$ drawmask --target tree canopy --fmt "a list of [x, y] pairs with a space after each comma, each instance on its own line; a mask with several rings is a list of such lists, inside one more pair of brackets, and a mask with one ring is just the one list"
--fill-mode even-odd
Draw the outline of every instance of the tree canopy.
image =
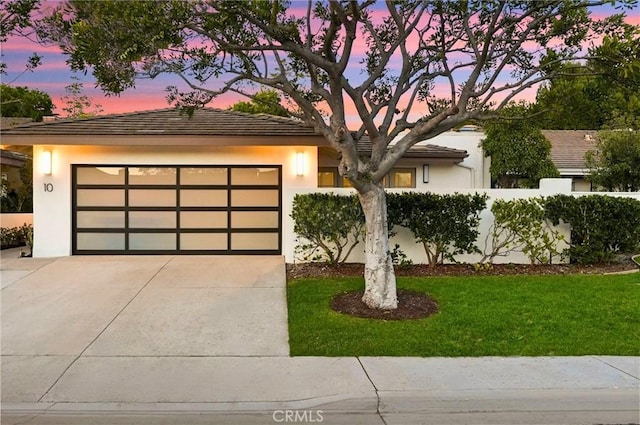
[[230, 110], [255, 114], [266, 114], [286, 117], [290, 115], [286, 108], [281, 103], [281, 99], [277, 91], [271, 90], [263, 90], [253, 95], [250, 101], [240, 101], [231, 106]]
[[636, 120], [640, 115], [640, 31], [636, 28], [629, 28], [622, 36], [605, 36], [601, 44], [590, 51], [592, 58], [584, 64], [572, 63], [557, 66], [556, 71], [560, 76], [546, 83], [538, 90], [535, 107], [537, 111], [544, 112], [537, 120], [539, 127], [547, 129], [580, 130], [600, 129], [619, 125], [623, 122], [625, 126], [637, 126]]
[[79, 81], [77, 77], [71, 77], [74, 81], [65, 87], [66, 95], [61, 98], [63, 105], [62, 109], [66, 114], [67, 117], [74, 118], [87, 118], [97, 115], [103, 111], [102, 106], [99, 104], [93, 102], [93, 100], [83, 93], [84, 87], [83, 83]]
[[[374, 308], [395, 308], [397, 304], [394, 273], [387, 236], [385, 196], [382, 181], [400, 157], [415, 143], [433, 137], [471, 119], [483, 117], [490, 106], [500, 108], [528, 88], [557, 75], [554, 66], [579, 54], [585, 40], [597, 33], [619, 34], [626, 26], [618, 15], [595, 21], [588, 8], [609, 2], [602, 0], [557, 0], [526, 2], [511, 0], [468, 1], [418, 0], [379, 2], [372, 0], [291, 2], [254, 0], [246, 1], [70, 1], [66, 2], [44, 23], [40, 35], [61, 45], [73, 70], [91, 70], [101, 88], [114, 94], [135, 86], [136, 78], [175, 74], [189, 87], [186, 92], [174, 87], [168, 89], [171, 100], [191, 111], [227, 91], [250, 95], [255, 85], [279, 91], [298, 108], [292, 114], [315, 128], [340, 155], [339, 173], [350, 180], [357, 191], [366, 219], [365, 256], [365, 303]], [[357, 142], [366, 135], [372, 154], [366, 157], [359, 154]], [[357, 122], [347, 123], [347, 115], [354, 110]], [[621, 7], [632, 5], [632, 0], [620, 2]]]
[[30, 89], [26, 87], [16, 87], [3, 84], [0, 84], [0, 115], [4, 117], [27, 117], [31, 118], [35, 121], [42, 121], [44, 115], [51, 115], [54, 107], [50, 96], [42, 91]]
[[485, 124], [486, 138], [480, 143], [486, 156], [491, 156], [490, 172], [497, 185], [502, 188], [537, 187], [541, 178], [560, 177], [559, 173], [551, 159], [551, 144], [531, 120], [522, 118], [528, 115], [529, 105], [519, 104], [504, 108], [500, 113], [500, 119], [490, 121]]
[[596, 149], [586, 154], [587, 165], [590, 169], [590, 179], [595, 185], [603, 187], [610, 191], [640, 191], [640, 130], [607, 130], [598, 132], [597, 137]]

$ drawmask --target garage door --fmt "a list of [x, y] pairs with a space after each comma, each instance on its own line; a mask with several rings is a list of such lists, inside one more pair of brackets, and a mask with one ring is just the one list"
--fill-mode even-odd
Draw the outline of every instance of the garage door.
[[73, 165], [73, 254], [80, 254], [281, 254], [281, 166], [171, 166]]

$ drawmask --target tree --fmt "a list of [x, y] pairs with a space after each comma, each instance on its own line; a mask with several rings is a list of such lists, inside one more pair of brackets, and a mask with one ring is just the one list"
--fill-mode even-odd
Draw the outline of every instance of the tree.
[[245, 101], [241, 101], [233, 105], [230, 109], [236, 111], [254, 114], [266, 114], [278, 116], [287, 117], [290, 115], [286, 108], [281, 105], [281, 99], [277, 92], [273, 90], [263, 90], [253, 95], [250, 102]]
[[65, 87], [66, 95], [61, 98], [61, 100], [65, 106], [61, 109], [66, 113], [67, 117], [74, 118], [88, 118], [97, 115], [103, 111], [102, 106], [99, 104], [95, 103], [87, 96], [83, 94], [84, 84], [79, 81], [77, 77], [71, 77], [75, 81]]
[[499, 187], [506, 188], [528, 187], [526, 188], [538, 187], [540, 178], [559, 177], [560, 175], [551, 158], [551, 144], [531, 120], [521, 118], [529, 114], [529, 105], [522, 104], [512, 105], [502, 110], [500, 119], [490, 121], [485, 124], [486, 137], [481, 143], [485, 156], [491, 157], [490, 172]]
[[33, 90], [26, 87], [16, 87], [3, 84], [0, 84], [0, 114], [4, 117], [27, 117], [31, 118], [35, 121], [42, 121], [43, 116], [52, 114], [54, 106], [50, 97], [48, 94], [38, 90]]
[[574, 63], [558, 66], [556, 70], [563, 75], [542, 85], [537, 94], [535, 110], [543, 113], [537, 120], [539, 127], [547, 129], [578, 129], [589, 130], [606, 128], [614, 122], [625, 121], [630, 124], [637, 120], [640, 115], [640, 31], [634, 27], [628, 27], [622, 35], [615, 34], [604, 37], [600, 45], [591, 49], [592, 59], [584, 64]]
[[634, 192], [640, 190], [640, 130], [606, 130], [598, 132], [597, 136], [596, 149], [587, 153], [585, 158], [590, 171], [589, 179], [596, 185], [603, 187], [610, 191], [627, 191]]
[[[595, 32], [612, 31], [621, 25], [619, 19], [607, 19], [598, 24], [589, 16], [588, 7], [608, 3], [600, 0], [502, 1], [431, 1], [415, 0], [380, 2], [369, 0], [308, 2], [305, 7], [286, 1], [166, 1], [159, 2], [137, 1], [69, 1], [47, 20], [42, 34], [61, 45], [73, 70], [91, 70], [102, 90], [116, 94], [134, 86], [137, 76], [155, 77], [164, 73], [176, 74], [190, 87], [187, 93], [171, 87], [168, 99], [190, 112], [228, 91], [247, 94], [247, 87], [257, 85], [281, 92], [300, 110], [293, 114], [315, 128], [340, 155], [339, 173], [353, 183], [366, 216], [364, 302], [371, 308], [392, 309], [397, 307], [395, 279], [388, 239], [385, 194], [382, 182], [399, 158], [415, 143], [433, 137], [471, 119], [482, 117], [487, 107], [499, 97], [498, 109], [528, 88], [555, 75], [541, 71], [578, 53], [584, 40]], [[359, 155], [357, 142], [367, 135], [372, 153], [367, 159]], [[359, 121], [353, 130], [347, 127], [347, 109], [355, 110]], [[445, 86], [446, 98], [439, 98], [435, 87]], [[553, 60], [549, 60], [546, 45], [553, 49]]]
[[[0, 0], [0, 43], [5, 43], [10, 35], [26, 35], [25, 31], [31, 30], [32, 26], [31, 13], [38, 8], [40, 4], [40, 0]], [[27, 71], [32, 71], [41, 64], [42, 57], [34, 52], [28, 59], [24, 71], [8, 83], [11, 84]], [[6, 74], [7, 66], [5, 62], [0, 62], [0, 74]]]

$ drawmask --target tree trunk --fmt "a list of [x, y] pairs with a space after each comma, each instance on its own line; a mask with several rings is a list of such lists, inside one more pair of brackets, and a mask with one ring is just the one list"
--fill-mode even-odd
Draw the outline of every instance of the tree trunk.
[[382, 184], [368, 184], [364, 190], [358, 192], [359, 199], [362, 206], [366, 221], [365, 250], [365, 269], [364, 273], [365, 283], [365, 292], [362, 300], [368, 307], [376, 309], [390, 310], [397, 309], [396, 282], [392, 259], [390, 254], [388, 233], [386, 197]]

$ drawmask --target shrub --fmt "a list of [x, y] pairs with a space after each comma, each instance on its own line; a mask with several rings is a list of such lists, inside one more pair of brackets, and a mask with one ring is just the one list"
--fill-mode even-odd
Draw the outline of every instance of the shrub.
[[354, 195], [342, 196], [331, 193], [314, 193], [310, 194], [299, 194], [294, 197], [292, 212], [291, 216], [294, 220], [294, 231], [302, 240], [298, 239], [296, 251], [304, 260], [313, 261], [326, 261], [332, 264], [345, 262], [354, 248], [362, 240], [365, 220], [358, 198]]
[[29, 249], [31, 251], [33, 243], [33, 226], [25, 224], [23, 226], [12, 228], [0, 228], [0, 244], [2, 249], [24, 246], [26, 245]]
[[455, 261], [454, 256], [463, 253], [481, 253], [475, 243], [479, 234], [477, 228], [479, 224], [479, 214], [486, 206], [487, 195], [470, 195], [457, 194], [449, 195], [441, 195], [429, 193], [403, 193], [397, 199], [401, 225], [410, 229], [417, 241], [423, 244], [429, 265], [434, 266], [445, 259]]
[[[558, 231], [552, 228], [545, 215], [544, 202], [542, 198], [532, 198], [528, 199], [518, 199], [509, 201], [503, 200], [496, 200], [490, 209], [494, 215], [494, 222], [485, 242], [485, 254], [481, 262], [488, 260], [492, 262], [496, 256], [505, 256], [514, 251], [520, 251], [527, 255], [531, 263], [551, 264], [553, 258], [563, 254], [559, 249], [559, 243], [564, 240], [564, 236]], [[489, 236], [491, 240], [491, 251], [487, 253]]]
[[612, 260], [616, 253], [631, 253], [640, 249], [640, 201], [631, 198], [613, 197], [605, 195], [595, 195], [576, 197], [565, 195], [556, 195], [546, 199], [545, 204], [546, 215], [555, 225], [562, 221], [571, 225], [571, 239], [569, 251], [572, 262], [587, 264]]

